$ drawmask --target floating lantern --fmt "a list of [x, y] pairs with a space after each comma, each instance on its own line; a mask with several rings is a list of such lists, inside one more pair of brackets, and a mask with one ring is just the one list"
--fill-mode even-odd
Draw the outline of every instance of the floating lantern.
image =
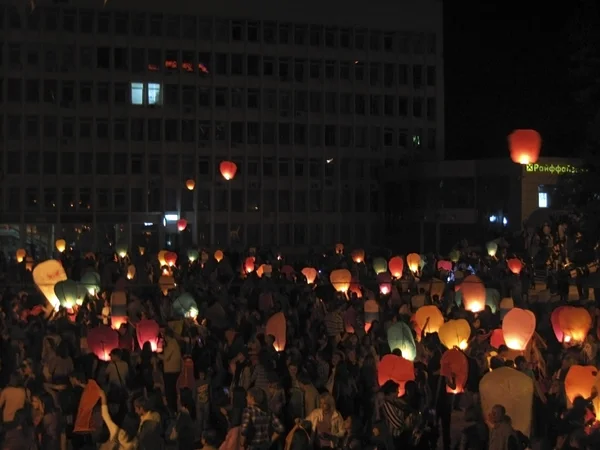
[[136, 274], [136, 269], [135, 265], [132, 264], [128, 266], [126, 276], [128, 280], [132, 280], [135, 278]]
[[523, 264], [521, 260], [517, 258], [512, 258], [507, 260], [507, 265], [509, 269], [513, 274], [518, 275], [519, 275], [523, 267]]
[[76, 282], [68, 279], [57, 282], [54, 287], [55, 296], [59, 301], [61, 306], [70, 309], [74, 307], [76, 303], [78, 296], [78, 286]]
[[220, 250], [216, 250], [214, 254], [214, 257], [218, 264], [219, 263], [223, 260], [224, 255], [222, 251]]
[[399, 279], [402, 277], [404, 266], [404, 262], [401, 256], [394, 256], [389, 260], [388, 267], [391, 274], [394, 278]]
[[16, 259], [18, 263], [22, 263], [24, 260], [27, 254], [26, 250], [24, 249], [18, 249], [16, 252]]
[[274, 347], [277, 352], [281, 352], [285, 350], [286, 342], [286, 320], [285, 316], [282, 312], [278, 312], [273, 315], [268, 319], [265, 330], [265, 335], [271, 335], [275, 338]]
[[187, 254], [189, 263], [193, 263], [199, 259], [199, 252], [195, 249], [188, 249]]
[[177, 261], [178, 255], [174, 252], [167, 252], [164, 257], [165, 262], [167, 266], [171, 267], [175, 266]]
[[476, 275], [470, 275], [464, 279], [460, 285], [460, 289], [465, 309], [474, 313], [483, 311], [485, 308], [486, 293], [484, 284]]
[[174, 289], [176, 287], [175, 282], [173, 276], [169, 275], [161, 275], [158, 281], [159, 287], [162, 293], [166, 296], [170, 290]]
[[167, 250], [162, 250], [158, 252], [157, 257], [160, 267], [166, 266], [167, 264], [165, 258], [165, 257], [168, 252]]
[[346, 269], [339, 269], [333, 270], [330, 274], [330, 281], [332, 285], [336, 291], [342, 293], [346, 293], [350, 287], [352, 276], [350, 271]]
[[471, 328], [468, 322], [464, 319], [458, 319], [456, 320], [451, 320], [443, 324], [438, 331], [438, 335], [441, 343], [448, 349], [459, 348], [457, 349], [464, 350], [467, 348], [471, 333]]
[[421, 334], [425, 334], [438, 333], [440, 329], [444, 324], [444, 318], [442, 312], [434, 305], [426, 305], [420, 307], [416, 312], [414, 316], [414, 322], [418, 336]]
[[234, 162], [228, 161], [222, 161], [220, 164], [220, 171], [224, 179], [228, 181], [233, 179], [235, 176], [237, 170], [237, 166]]
[[256, 274], [259, 278], [263, 278], [262, 277], [264, 273], [264, 264], [261, 264], [256, 270]]
[[111, 328], [116, 331], [119, 331], [121, 327], [122, 326], [128, 323], [128, 316], [116, 316], [111, 314], [110, 320], [111, 322]]
[[406, 382], [415, 380], [414, 363], [406, 358], [391, 354], [386, 354], [377, 365], [378, 382], [381, 387], [388, 381], [393, 381], [399, 385], [398, 396], [404, 395]]
[[187, 227], [187, 220], [183, 218], [182, 218], [178, 220], [176, 224], [177, 224], [177, 228], [179, 232], [180, 232], [184, 231]]
[[97, 272], [93, 271], [88, 271], [83, 274], [80, 281], [80, 285], [84, 286], [90, 296], [95, 296], [100, 289], [100, 276]]
[[494, 329], [491, 334], [490, 339], [490, 344], [492, 348], [499, 349], [501, 345], [506, 345], [504, 337], [504, 334], [502, 329]]
[[335, 253], [339, 255], [343, 254], [344, 250], [344, 245], [341, 243], [339, 243], [335, 245]]
[[63, 253], [66, 249], [66, 241], [63, 239], [58, 239], [57, 241], [56, 239], [55, 245], [58, 252]]
[[440, 260], [439, 262], [438, 260], [437, 267], [439, 271], [442, 271], [451, 272], [453, 267], [452, 262], [447, 260]]
[[406, 261], [410, 271], [415, 274], [418, 273], [421, 261], [421, 257], [420, 255], [415, 253], [411, 253], [406, 256]]
[[535, 331], [536, 323], [536, 319], [533, 311], [518, 308], [514, 308], [505, 315], [502, 324], [502, 328], [505, 341], [508, 348], [513, 350], [524, 351]]
[[189, 318], [195, 318], [198, 313], [198, 307], [196, 302], [193, 297], [190, 293], [183, 293], [174, 301], [172, 307], [174, 312], [178, 317]]
[[357, 249], [352, 252], [352, 260], [357, 264], [363, 263], [365, 260], [365, 253], [363, 249]]
[[88, 347], [101, 361], [110, 361], [110, 353], [115, 349], [119, 348], [119, 336], [117, 332], [110, 327], [103, 325], [101, 325], [89, 330], [87, 336], [87, 341]]
[[144, 256], [146, 249], [145, 247], [141, 246], [140, 247], [139, 245], [138, 250], [140, 256]]
[[537, 131], [529, 129], [514, 130], [508, 137], [509, 147], [512, 161], [519, 164], [533, 164], [538, 160], [542, 143], [541, 135]]
[[143, 319], [138, 322], [136, 328], [138, 344], [141, 349], [146, 342], [150, 342], [151, 347], [153, 352], [157, 351], [158, 347], [158, 344], [160, 329], [159, 325], [155, 320]]
[[192, 179], [188, 179], [186, 182], [186, 188], [191, 191], [193, 191], [195, 187], [196, 184], [194, 180]]
[[569, 369], [564, 381], [566, 395], [571, 405], [576, 397], [580, 396], [588, 400], [593, 394], [593, 389], [595, 386], [598, 373], [598, 369], [594, 366], [573, 365]]
[[27, 271], [32, 272], [35, 264], [35, 262], [33, 258], [29, 256], [28, 255], [25, 259], [25, 267]]
[[584, 342], [592, 326], [592, 318], [587, 309], [582, 307], [568, 306], [561, 306], [553, 311], [551, 315], [551, 322], [555, 336], [559, 342], [571, 344], [580, 344]]
[[244, 272], [249, 274], [255, 270], [255, 258], [254, 256], [250, 256], [245, 259], [244, 266]]
[[119, 243], [115, 248], [115, 251], [119, 257], [124, 258], [126, 257], [128, 252], [128, 248], [127, 244], [123, 243]]
[[446, 393], [455, 394], [463, 393], [466, 383], [468, 379], [469, 365], [467, 358], [462, 351], [455, 349], [449, 349], [442, 355], [441, 362], [441, 369], [440, 374], [450, 380], [455, 387], [446, 384]]
[[384, 258], [380, 257], [375, 257], [372, 262], [372, 266], [374, 271], [377, 275], [381, 273], [386, 272], [388, 269], [387, 261]]
[[385, 272], [378, 275], [377, 276], [377, 282], [379, 283], [380, 293], [384, 295], [387, 295], [391, 293], [392, 288], [391, 275], [387, 272]]
[[492, 241], [493, 242], [488, 242], [486, 245], [487, 252], [490, 257], [495, 257], [498, 247], [497, 243]]
[[59, 310], [60, 302], [55, 293], [55, 285], [59, 282], [67, 280], [67, 276], [61, 263], [56, 260], [46, 260], [35, 267], [33, 271], [33, 279], [35, 284], [42, 293], [49, 303], [55, 310]]
[[387, 333], [387, 338], [390, 349], [393, 353], [393, 349], [398, 349], [402, 352], [402, 357], [412, 362], [416, 357], [416, 345], [411, 331], [408, 325], [403, 322], [398, 322], [389, 327]]
[[456, 250], [452, 250], [449, 254], [449, 258], [453, 263], [457, 263], [460, 259], [461, 254], [460, 251], [455, 249]]

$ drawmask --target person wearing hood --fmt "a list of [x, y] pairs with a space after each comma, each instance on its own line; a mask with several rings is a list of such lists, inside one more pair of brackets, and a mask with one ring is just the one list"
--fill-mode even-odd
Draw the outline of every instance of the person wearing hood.
[[147, 399], [141, 397], [134, 400], [134, 405], [135, 413], [139, 416], [140, 420], [137, 437], [139, 445], [139, 450], [164, 450], [164, 441], [161, 435], [161, 418], [159, 413], [150, 410]]
[[491, 425], [489, 439], [489, 450], [519, 450], [521, 447], [516, 433], [512, 426], [510, 418], [506, 413], [506, 410], [504, 406], [498, 404], [493, 406], [489, 418]]

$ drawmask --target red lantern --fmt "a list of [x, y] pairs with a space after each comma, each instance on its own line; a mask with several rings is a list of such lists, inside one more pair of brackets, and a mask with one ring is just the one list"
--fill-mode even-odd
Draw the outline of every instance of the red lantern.
[[158, 347], [158, 342], [159, 338], [160, 328], [158, 324], [155, 320], [143, 319], [137, 324], [136, 331], [139, 347], [142, 348], [146, 342], [150, 342], [151, 348], [153, 352], [157, 351]]
[[377, 367], [379, 385], [383, 386], [387, 381], [391, 380], [395, 382], [399, 385], [398, 395], [400, 396], [404, 395], [404, 390], [406, 382], [415, 380], [414, 366], [413, 362], [399, 356], [391, 354], [383, 356]]
[[441, 360], [441, 375], [454, 384], [454, 387], [446, 384], [446, 393], [456, 394], [463, 393], [468, 377], [469, 366], [467, 358], [462, 351], [455, 349], [450, 349], [443, 354]]
[[502, 329], [498, 328], [493, 330], [490, 337], [490, 346], [496, 349], [500, 348], [500, 346], [505, 345], [506, 345], [504, 338], [504, 334]]
[[111, 351], [119, 347], [119, 337], [117, 332], [108, 326], [100, 325], [100, 326], [93, 328], [88, 331], [87, 339], [88, 347], [101, 361], [109, 361]]
[[182, 218], [177, 221], [177, 227], [178, 231], [182, 232], [183, 231], [187, 228], [187, 220], [183, 218]]
[[244, 263], [244, 270], [246, 273], [250, 273], [254, 271], [255, 267], [255, 257], [251, 256], [247, 257]]
[[228, 161], [222, 161], [220, 164], [220, 171], [225, 180], [232, 180], [235, 176], [237, 170], [237, 166], [234, 162]]
[[403, 259], [399, 256], [394, 256], [396, 257], [393, 257], [389, 260], [388, 265], [389, 271], [393, 277], [398, 279], [402, 277], [404, 263]]
[[514, 130], [508, 137], [510, 152], [512, 161], [519, 164], [533, 164], [538, 160], [542, 143], [541, 135], [537, 131], [530, 129]]
[[438, 260], [437, 266], [438, 270], [442, 271], [446, 271], [448, 272], [452, 271], [452, 262], [450, 261], [444, 260], [440, 260], [439, 262]]
[[519, 275], [523, 267], [523, 264], [520, 259], [516, 258], [512, 258], [512, 259], [507, 260], [507, 265], [509, 269], [513, 274], [518, 275]]
[[175, 266], [178, 257], [176, 253], [174, 252], [167, 252], [164, 257], [166, 264], [170, 267], [171, 267]]

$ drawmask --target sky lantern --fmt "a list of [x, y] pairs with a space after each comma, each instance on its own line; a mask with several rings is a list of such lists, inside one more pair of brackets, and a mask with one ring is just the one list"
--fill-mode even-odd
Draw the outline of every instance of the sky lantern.
[[66, 249], [66, 241], [63, 239], [58, 239], [57, 241], [56, 239], [55, 245], [58, 252], [63, 253]]
[[333, 270], [330, 274], [330, 282], [337, 292], [346, 293], [350, 287], [352, 276], [350, 271], [346, 269], [339, 269]]
[[187, 220], [183, 218], [180, 218], [177, 222], [177, 228], [179, 232], [180, 232], [184, 231], [187, 227]]
[[481, 380], [479, 386], [483, 416], [487, 421], [494, 405], [500, 404], [504, 406], [508, 415], [511, 419], [513, 428], [520, 431], [528, 437], [531, 430], [534, 388], [533, 381], [528, 375], [510, 367], [502, 367], [486, 373]]
[[262, 265], [263, 269], [263, 275], [268, 278], [270, 278], [272, 274], [272, 265], [268, 264], [264, 264]]
[[160, 289], [162, 293], [166, 296], [170, 290], [174, 289], [176, 286], [173, 275], [162, 275], [159, 277], [158, 284]]
[[176, 265], [177, 260], [178, 256], [177, 253], [173, 252], [167, 252], [164, 257], [165, 261], [167, 266], [172, 267]]
[[491, 241], [486, 244], [487, 254], [491, 257], [495, 257], [495, 256], [497, 252], [498, 246], [496, 242]]
[[287, 322], [285, 316], [282, 311], [274, 314], [269, 318], [267, 322], [265, 331], [265, 335], [272, 335], [275, 339], [274, 343], [274, 347], [277, 352], [281, 352], [285, 350], [286, 342], [286, 330]]
[[343, 254], [344, 250], [344, 245], [341, 243], [337, 243], [335, 246], [335, 253], [338, 254]]
[[580, 396], [586, 399], [591, 398], [593, 389], [595, 386], [598, 373], [598, 369], [594, 366], [573, 365], [569, 369], [564, 381], [566, 397], [571, 405], [576, 397]]
[[27, 256], [25, 259], [25, 267], [27, 271], [32, 272], [34, 267], [35, 263], [34, 259], [30, 256]]
[[461, 254], [459, 250], [455, 249], [451, 251], [450, 252], [448, 256], [451, 262], [456, 263], [460, 260]]
[[119, 336], [117, 331], [108, 326], [101, 325], [89, 330], [87, 336], [87, 342], [89, 350], [93, 353], [102, 361], [110, 361], [110, 355], [111, 351], [119, 347]]
[[592, 318], [588, 310], [582, 307], [568, 306], [562, 306], [555, 309], [551, 315], [551, 322], [554, 333], [559, 342], [569, 344], [581, 344], [586, 338], [592, 326]]
[[261, 264], [256, 270], [256, 275], [260, 278], [262, 278], [263, 274], [264, 274], [264, 270], [265, 264]]
[[412, 362], [416, 357], [416, 346], [411, 329], [409, 327], [405, 322], [397, 322], [389, 327], [387, 333], [387, 339], [391, 351], [398, 349], [402, 352], [402, 357]]
[[26, 250], [21, 248], [16, 251], [16, 259], [18, 263], [22, 263], [24, 260], [27, 254]]
[[159, 324], [155, 320], [147, 319], [143, 319], [138, 322], [136, 328], [138, 344], [141, 349], [146, 342], [150, 342], [151, 347], [153, 352], [157, 351], [158, 347], [158, 343], [160, 330]]
[[219, 263], [223, 260], [224, 255], [222, 251], [220, 250], [216, 250], [214, 254], [214, 257], [218, 264]]
[[372, 262], [372, 266], [374, 271], [377, 275], [381, 273], [385, 272], [388, 270], [388, 266], [387, 262], [384, 258], [380, 257], [375, 257]]
[[502, 329], [505, 341], [508, 348], [513, 350], [524, 351], [535, 331], [536, 323], [536, 319], [533, 311], [517, 308], [513, 308], [505, 316], [502, 323]]
[[58, 282], [67, 280], [67, 275], [61, 263], [56, 260], [46, 260], [35, 267], [33, 271], [33, 279], [35, 284], [42, 293], [49, 303], [55, 310], [59, 310], [60, 302], [55, 293], [54, 288]]
[[94, 296], [100, 289], [100, 283], [101, 279], [99, 274], [94, 271], [86, 271], [82, 276], [80, 281], [80, 285], [83, 285], [87, 291], [89, 295]]
[[462, 294], [462, 299], [464, 307], [467, 310], [475, 313], [483, 311], [485, 308], [486, 292], [484, 283], [475, 275], [470, 275], [464, 279], [460, 285], [460, 290]]
[[520, 130], [515, 130], [508, 136], [509, 148], [512, 161], [519, 164], [533, 164], [538, 160], [542, 143], [542, 139], [540, 135], [537, 131], [530, 129], [518, 129]]
[[437, 333], [444, 324], [444, 317], [440, 310], [434, 305], [427, 305], [419, 307], [414, 316], [414, 321], [418, 334], [422, 333], [425, 334]]
[[492, 348], [499, 349], [501, 345], [506, 345], [504, 338], [504, 334], [502, 328], [497, 328], [499, 329], [495, 329], [491, 332], [490, 339], [490, 344]]
[[445, 351], [441, 359], [441, 374], [455, 386], [453, 387], [447, 383], [446, 386], [446, 393], [455, 394], [463, 393], [468, 378], [469, 364], [466, 356], [462, 351], [455, 349], [450, 349]]
[[414, 274], [418, 273], [420, 265], [421, 260], [421, 256], [419, 254], [415, 253], [411, 253], [406, 256], [406, 261], [410, 271]]
[[363, 263], [365, 260], [365, 251], [362, 249], [355, 249], [352, 253], [352, 260], [357, 264]]
[[187, 251], [188, 261], [191, 263], [193, 263], [199, 259], [200, 255], [197, 249], [188, 249]]
[[135, 278], [136, 274], [136, 266], [132, 264], [130, 264], [127, 269], [127, 273], [126, 276], [128, 280], [132, 280]]
[[120, 242], [122, 243], [118, 243], [115, 247], [115, 251], [120, 258], [124, 258], [127, 256], [128, 250], [128, 246], [126, 243]]
[[439, 260], [437, 264], [437, 269], [441, 271], [451, 272], [453, 267], [452, 264], [452, 262], [448, 260]]
[[378, 275], [377, 276], [377, 281], [379, 284], [380, 293], [384, 295], [387, 295], [391, 293], [392, 288], [392, 284], [391, 275], [387, 272], [385, 272]]
[[253, 256], [249, 256], [245, 259], [244, 264], [244, 272], [249, 274], [255, 270], [255, 257]]
[[186, 188], [191, 191], [193, 191], [195, 187], [196, 184], [194, 180], [192, 179], [188, 179], [186, 182]]
[[158, 252], [157, 257], [159, 264], [162, 267], [167, 265], [167, 263], [165, 259], [165, 257], [168, 252], [167, 250], [162, 250]]
[[439, 329], [438, 334], [440, 341], [447, 349], [458, 348], [461, 350], [465, 350], [467, 348], [471, 333], [471, 328], [468, 322], [464, 319], [458, 319], [456, 320], [451, 320], [443, 324]]
[[389, 270], [391, 274], [394, 278], [399, 279], [402, 277], [404, 266], [404, 262], [401, 256], [394, 256], [389, 260], [388, 265]]
[[378, 364], [377, 367], [378, 380], [379, 386], [383, 386], [388, 381], [393, 381], [399, 385], [398, 396], [404, 395], [406, 381], [415, 381], [414, 363], [406, 358], [391, 354], [386, 354]]
[[60, 305], [66, 308], [73, 308], [76, 304], [78, 296], [78, 286], [76, 282], [72, 280], [67, 280], [58, 281], [54, 286], [54, 290], [56, 298], [60, 301]]
[[237, 166], [234, 162], [230, 161], [222, 161], [220, 164], [220, 172], [224, 179], [228, 181], [233, 179], [234, 178], [237, 171]]
[[190, 293], [183, 293], [174, 301], [172, 305], [173, 311], [178, 317], [189, 318], [196, 318], [199, 312], [197, 304], [193, 297]]
[[318, 273], [316, 269], [311, 267], [304, 267], [301, 272], [304, 276], [306, 278], [307, 284], [313, 284], [315, 281], [317, 277]]
[[518, 275], [519, 275], [523, 267], [523, 264], [521, 260], [517, 258], [512, 258], [507, 260], [507, 265], [509, 269], [513, 274]]

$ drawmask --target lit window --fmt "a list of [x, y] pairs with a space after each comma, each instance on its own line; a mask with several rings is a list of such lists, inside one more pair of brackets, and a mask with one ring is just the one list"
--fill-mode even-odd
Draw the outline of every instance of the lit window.
[[547, 208], [548, 206], [548, 194], [544, 192], [539, 192], [538, 195], [538, 207], [541, 208]]
[[143, 93], [144, 89], [144, 84], [140, 82], [131, 82], [131, 104], [134, 105], [143, 105], [144, 103], [144, 97]]
[[148, 99], [148, 105], [162, 105], [162, 100], [161, 85], [158, 83], [148, 83], [147, 87]]

